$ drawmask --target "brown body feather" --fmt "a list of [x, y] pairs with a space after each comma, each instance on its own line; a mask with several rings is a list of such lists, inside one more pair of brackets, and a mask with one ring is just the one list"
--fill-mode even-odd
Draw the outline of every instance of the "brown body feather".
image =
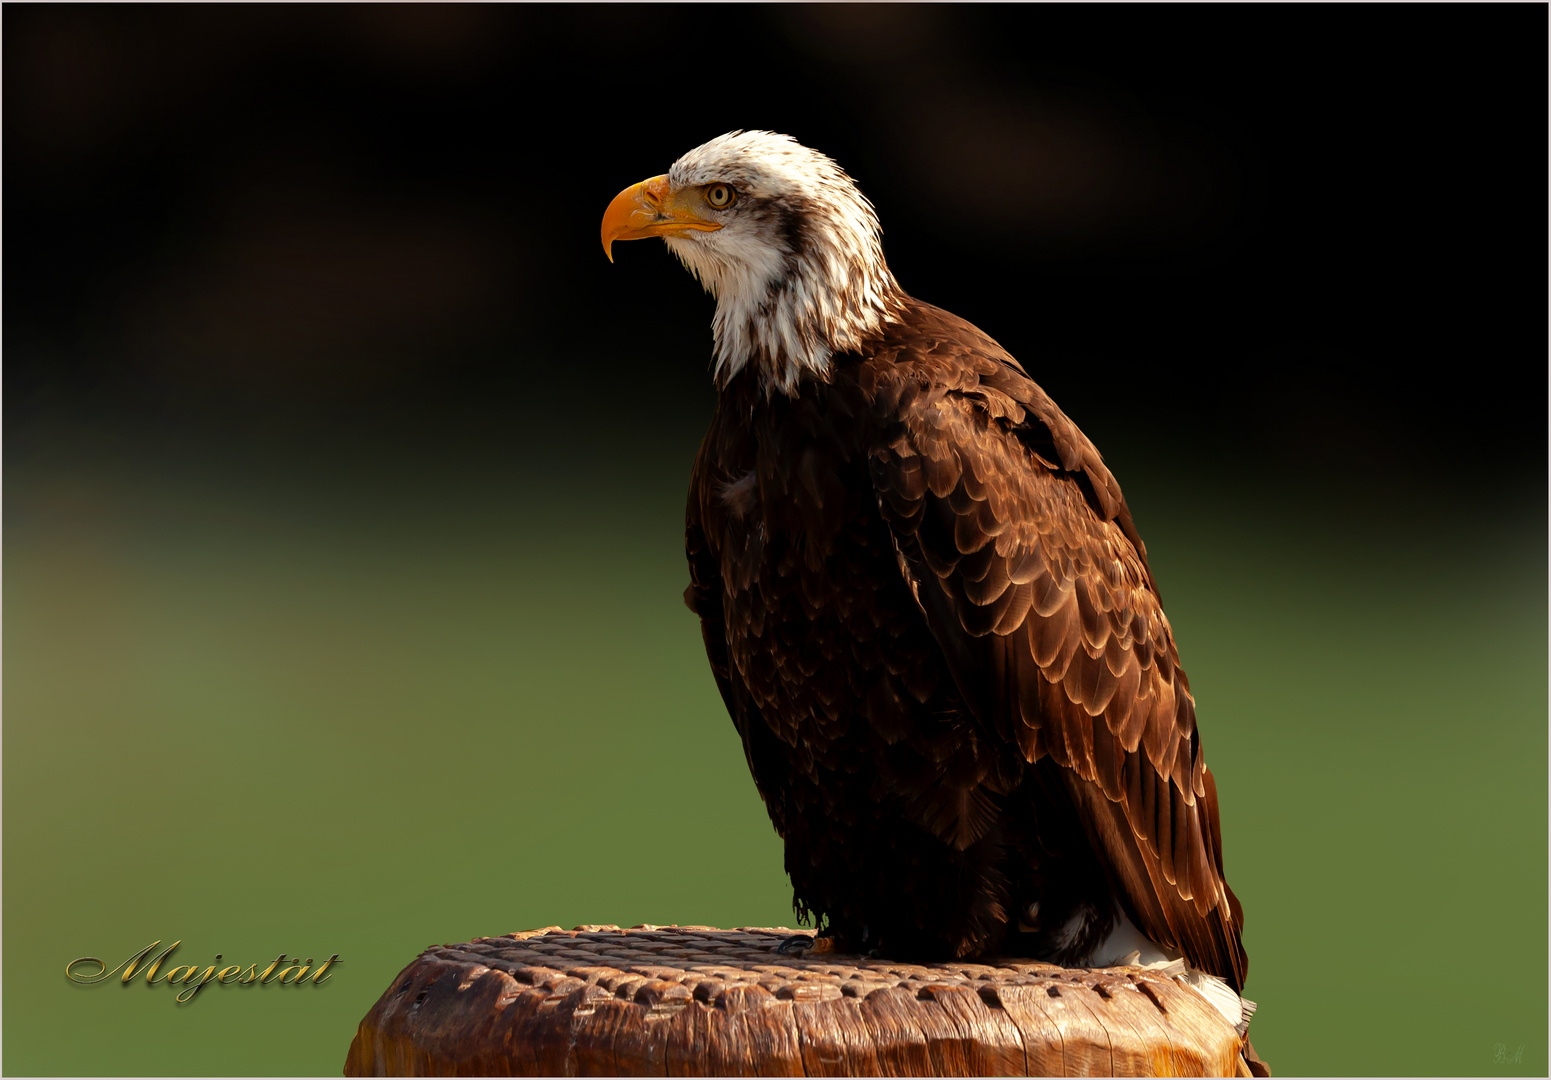
[[[900, 955], [962, 957], [1000, 951], [1031, 952], [1070, 962], [1085, 957], [1124, 912], [1147, 936], [1242, 990], [1247, 970], [1240, 908], [1224, 878], [1215, 784], [1204, 762], [1191, 696], [1145, 555], [1119, 487], [1091, 443], [1006, 352], [970, 324], [912, 300], [863, 350], [834, 357], [828, 380], [806, 379], [795, 395], [766, 394], [750, 371], [725, 385], [692, 477], [687, 524], [691, 608], [700, 615], [710, 662], [785, 852], [798, 910], [820, 916], [836, 934]], [[1019, 931], [1020, 913], [1039, 902], [1038, 928]], [[1060, 931], [1078, 915], [1076, 938]]]

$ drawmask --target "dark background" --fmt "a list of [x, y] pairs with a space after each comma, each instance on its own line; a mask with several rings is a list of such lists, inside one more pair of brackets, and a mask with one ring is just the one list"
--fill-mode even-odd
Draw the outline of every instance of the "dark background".
[[[4, 419], [6, 547], [6, 1070], [14, 1072], [335, 1071], [357, 1017], [424, 943], [557, 921], [789, 921], [778, 856], [678, 599], [681, 491], [711, 406], [709, 300], [658, 244], [628, 244], [604, 261], [596, 228], [609, 198], [710, 137], [738, 127], [783, 130], [837, 158], [880, 209], [891, 266], [906, 289], [974, 321], [1006, 346], [1106, 452], [1152, 550], [1222, 786], [1229, 875], [1248, 910], [1257, 1044], [1276, 1067], [1296, 1072], [1545, 1071], [1546, 42], [1545, 7], [65, 6], [7, 5], [4, 18]], [[250, 931], [255, 955], [322, 928], [362, 959], [319, 1005], [200, 1001], [193, 1010], [13, 989], [83, 952], [120, 952], [203, 927], [208, 952]], [[1447, 1016], [1330, 987], [1381, 962], [1480, 953], [1480, 924], [1498, 928], [1484, 959], [1506, 998]], [[612, 848], [603, 842], [649, 795], [711, 778], [728, 801], [710, 824]], [[483, 900], [436, 886], [464, 874], [419, 872], [415, 902], [384, 900], [433, 851], [441, 865], [489, 865]], [[103, 1057], [62, 1049], [81, 1008], [119, 1039]], [[333, 893], [288, 893], [263, 863], [299, 873], [307, 842]], [[531, 817], [505, 805], [471, 823], [461, 807], [509, 788], [546, 792]], [[172, 809], [206, 781], [227, 794], [192, 815]], [[135, 886], [133, 903], [103, 883], [117, 858]], [[175, 1060], [153, 1050], [172, 1034], [195, 1049]], [[251, 890], [185, 887], [231, 874]], [[523, 858], [491, 854], [516, 833]]]
[[714, 134], [742, 126], [786, 131], [838, 158], [879, 207], [896, 276], [914, 293], [976, 321], [1005, 343], [1097, 440], [1168, 456], [1173, 470], [1242, 465], [1247, 474], [1371, 486], [1376, 477], [1532, 482], [1544, 473], [1545, 67], [1539, 8], [1298, 9], [817, 7], [406, 7], [24, 7], [6, 14], [6, 409], [12, 453], [37, 425], [90, 404], [117, 418], [188, 429], [229, 448], [209, 427], [279, 415], [328, 426], [411, 423], [437, 445], [446, 427], [510, 417], [513, 400], [561, 402], [577, 372], [609, 392], [576, 405], [583, 421], [623, 435], [663, 411], [705, 413], [708, 307], [676, 265], [636, 246], [616, 271], [598, 258], [595, 222], [611, 195]]

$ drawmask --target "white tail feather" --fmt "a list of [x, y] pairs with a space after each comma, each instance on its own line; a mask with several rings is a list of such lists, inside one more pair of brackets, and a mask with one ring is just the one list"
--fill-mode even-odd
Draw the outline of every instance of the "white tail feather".
[[1164, 949], [1146, 937], [1122, 914], [1115, 928], [1093, 954], [1092, 963], [1096, 966], [1138, 966], [1152, 973], [1177, 980], [1195, 990], [1243, 1036], [1256, 1007], [1255, 1003], [1241, 997], [1221, 978], [1190, 967], [1178, 953]]

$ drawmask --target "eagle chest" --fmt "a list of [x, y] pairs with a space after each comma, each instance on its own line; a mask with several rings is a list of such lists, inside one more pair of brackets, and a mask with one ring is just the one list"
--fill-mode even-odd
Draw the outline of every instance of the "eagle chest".
[[765, 722], [805, 768], [856, 769], [847, 756], [865, 755], [907, 733], [912, 715], [938, 695], [946, 681], [929, 632], [904, 581], [859, 448], [827, 445], [809, 429], [799, 426], [744, 442], [743, 453], [721, 461], [720, 479], [703, 504], [721, 574], [729, 660]]

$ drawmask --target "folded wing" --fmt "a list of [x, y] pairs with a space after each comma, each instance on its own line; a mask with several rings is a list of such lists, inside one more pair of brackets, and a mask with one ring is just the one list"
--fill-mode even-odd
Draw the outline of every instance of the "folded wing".
[[895, 362], [874, 388], [874, 429], [879, 433], [868, 463], [881, 510], [892, 531], [900, 565], [967, 701], [986, 725], [1015, 743], [1030, 764], [1047, 755], [1063, 768], [1068, 789], [1136, 924], [1156, 942], [1180, 950], [1193, 965], [1243, 987], [1248, 961], [1241, 943], [1242, 912], [1224, 877], [1215, 783], [1204, 761], [1192, 699], [1145, 555], [1118, 486], [1091, 443], [996, 344], [954, 317], [936, 311], [920, 341], [901, 343]]

